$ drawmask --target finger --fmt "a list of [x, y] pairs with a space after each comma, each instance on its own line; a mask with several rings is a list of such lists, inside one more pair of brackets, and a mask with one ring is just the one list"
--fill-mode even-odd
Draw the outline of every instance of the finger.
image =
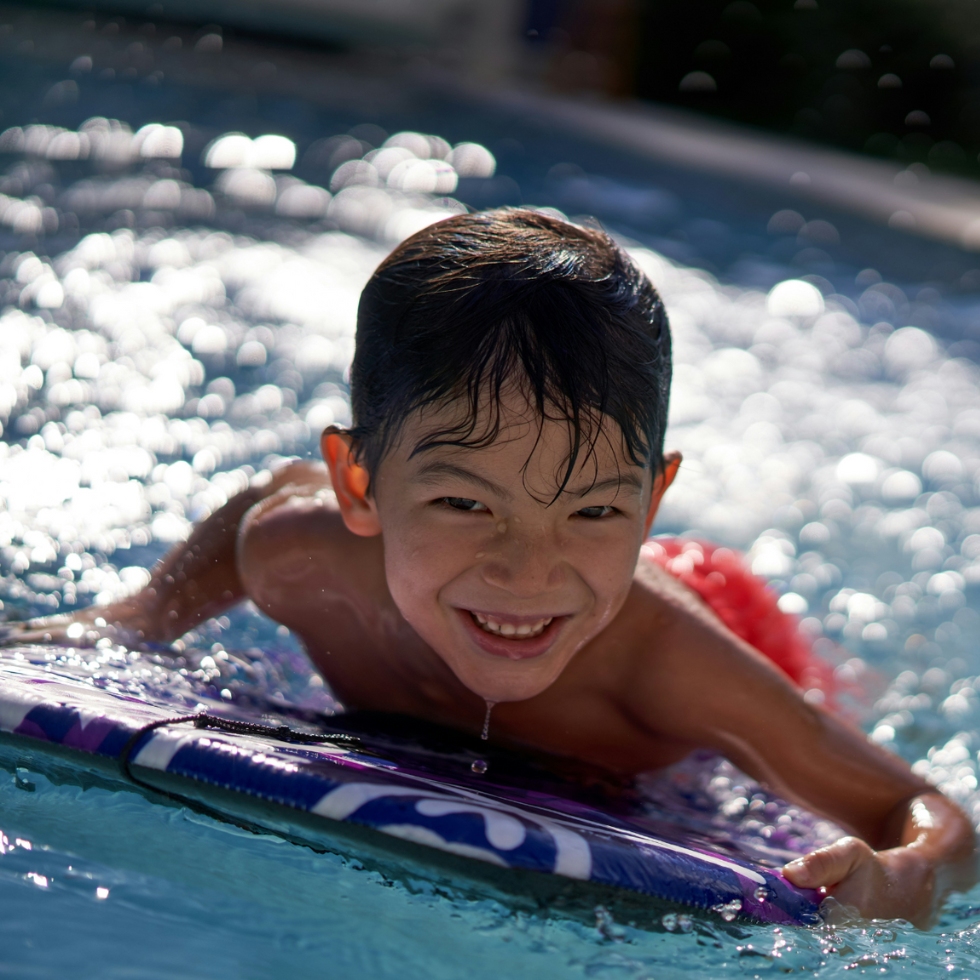
[[37, 620], [26, 620], [0, 623], [0, 645], [22, 644], [34, 642], [46, 632], [43, 621]]
[[62, 620], [69, 621], [62, 616], [21, 621], [0, 623], [0, 646], [24, 645], [46, 643], [63, 638], [64, 630]]
[[793, 861], [783, 868], [784, 875], [790, 882], [798, 887], [813, 888], [833, 886], [855, 872], [863, 864], [873, 859], [874, 851], [866, 842], [854, 837], [846, 837], [836, 842]]
[[25, 625], [19, 629], [8, 629], [0, 632], [0, 646], [16, 646], [31, 645], [51, 642], [53, 635], [51, 631], [40, 629], [31, 629]]
[[22, 639], [26, 632], [25, 624], [21, 623], [2, 623], [0, 626], [0, 646], [5, 645], [9, 645], [23, 641]]

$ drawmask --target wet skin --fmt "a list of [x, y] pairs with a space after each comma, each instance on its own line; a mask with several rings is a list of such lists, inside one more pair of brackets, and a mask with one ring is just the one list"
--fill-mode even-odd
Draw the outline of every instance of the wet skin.
[[[563, 492], [558, 491], [569, 450], [565, 425], [541, 421], [514, 392], [504, 401], [500, 436], [486, 448], [440, 447], [412, 453], [425, 434], [455, 419], [453, 405], [408, 419], [397, 444], [369, 479], [341, 433], [324, 433], [322, 447], [327, 466], [296, 462], [232, 500], [159, 564], [147, 589], [130, 599], [73, 617], [124, 640], [171, 640], [245, 597], [298, 634], [335, 693], [348, 707], [407, 713], [478, 734], [488, 701], [497, 702], [490, 727], [493, 741], [569, 755], [628, 775], [669, 765], [699, 746], [716, 749], [770, 788], [847, 827], [854, 835], [786, 866], [786, 875], [800, 886], [821, 887], [863, 915], [928, 923], [945, 893], [975, 881], [973, 828], [959, 809], [850, 724], [803, 699], [799, 690], [763, 656], [729, 632], [699, 599], [657, 566], [639, 559], [639, 550], [681, 459], [670, 453], [657, 477], [626, 459], [615, 423], [605, 423], [593, 454], [581, 457]], [[66, 640], [67, 619], [27, 624], [10, 638]]]

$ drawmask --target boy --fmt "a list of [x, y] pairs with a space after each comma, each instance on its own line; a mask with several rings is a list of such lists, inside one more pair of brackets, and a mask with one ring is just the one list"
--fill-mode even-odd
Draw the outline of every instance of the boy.
[[27, 624], [14, 639], [72, 640], [83, 623], [125, 642], [168, 641], [246, 597], [301, 636], [313, 660], [346, 706], [409, 714], [476, 732], [492, 704], [494, 740], [578, 757], [627, 775], [669, 765], [697, 747], [712, 747], [776, 791], [847, 826], [854, 835], [786, 865], [785, 875], [800, 886], [820, 887], [864, 915], [929, 922], [946, 892], [973, 883], [974, 835], [966, 815], [892, 756], [823, 708], [809, 704], [779, 669], [725, 628], [701, 601], [667, 573], [637, 556], [680, 463], [679, 453], [662, 453], [670, 379], [670, 338], [664, 309], [652, 285], [607, 236], [532, 211], [506, 210], [440, 221], [406, 241], [380, 266], [362, 293], [351, 385], [354, 426], [325, 431], [321, 444], [326, 466], [295, 462], [227, 503], [159, 564], [148, 587], [130, 599], [72, 617]]

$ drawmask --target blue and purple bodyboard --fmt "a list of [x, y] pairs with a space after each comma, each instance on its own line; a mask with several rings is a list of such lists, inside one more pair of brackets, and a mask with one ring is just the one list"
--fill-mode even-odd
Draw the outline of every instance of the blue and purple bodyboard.
[[[287, 742], [273, 736], [204, 729], [187, 722], [160, 723], [186, 713], [167, 703], [114, 693], [54, 674], [26, 658], [15, 663], [6, 658], [0, 670], [0, 731], [121, 763], [146, 786], [164, 773], [168, 787], [180, 786], [179, 799], [193, 799], [218, 812], [229, 791], [282, 809], [284, 823], [295, 810], [312, 819], [340, 822], [375, 832], [378, 843], [395, 838], [485, 864], [594, 883], [703, 909], [719, 909], [761, 922], [797, 925], [818, 923], [819, 894], [794, 888], [774, 867], [768, 867], [659, 825], [625, 805], [606, 806], [584, 797], [559, 777], [536, 780], [533, 773], [512, 779], [488, 749], [489, 769], [482, 775], [471, 770], [475, 750], [452, 752], [423, 748], [401, 733], [360, 732], [343, 724], [345, 716], [321, 719], [328, 729], [340, 722], [337, 738], [310, 743]], [[242, 709], [215, 702], [212, 711], [242, 720], [249, 717]], [[255, 711], [252, 720], [268, 726], [270, 713]], [[296, 726], [296, 717], [281, 716], [278, 723]]]

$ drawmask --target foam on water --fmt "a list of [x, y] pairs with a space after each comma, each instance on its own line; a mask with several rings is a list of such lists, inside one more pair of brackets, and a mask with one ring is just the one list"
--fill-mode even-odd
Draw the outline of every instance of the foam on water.
[[[0, 594], [8, 616], [39, 614], [111, 600], [146, 583], [146, 566], [234, 494], [286, 457], [311, 455], [324, 425], [349, 421], [347, 382], [359, 290], [394, 242], [463, 207], [449, 198], [457, 177], [489, 178], [495, 162], [487, 149], [415, 133], [400, 133], [383, 147], [344, 158], [326, 188], [283, 175], [291, 161], [289, 141], [223, 135], [204, 151], [213, 183], [199, 188], [165, 162], [181, 155], [173, 130], [96, 120], [76, 130], [29, 127], [0, 135], [0, 149], [24, 152], [3, 182], [0, 221], [26, 234], [80, 215], [95, 229], [58, 256], [16, 252], [5, 257], [0, 335]], [[668, 444], [684, 451], [682, 472], [661, 511], [660, 529], [696, 533], [746, 550], [754, 572], [768, 578], [836, 669], [845, 709], [980, 820], [977, 763], [980, 704], [980, 614], [980, 371], [922, 329], [902, 325], [910, 301], [898, 286], [873, 281], [851, 298], [790, 278], [767, 293], [726, 283], [632, 244], [630, 251], [664, 295], [674, 331], [676, 367]], [[458, 958], [411, 950], [408, 936], [450, 935], [449, 919], [464, 917], [460, 956], [500, 973], [665, 977], [731, 966], [833, 975], [854, 966], [920, 976], [969, 974], [976, 960], [973, 905], [955, 900], [937, 932], [915, 936], [893, 925], [787, 934], [680, 916], [628, 926], [598, 915], [597, 929], [436, 894], [421, 884], [384, 889], [378, 876], [335, 858], [246, 837], [128, 796], [49, 783], [25, 768], [0, 787], [7, 854], [0, 862], [2, 907], [30, 909], [71, 942], [108, 926], [103, 907], [161, 945], [169, 928], [187, 930], [189, 948], [204, 950], [216, 916], [238, 943], [258, 920], [268, 922], [241, 949], [274, 950], [305, 974], [325, 950], [351, 958], [344, 975], [451, 975]], [[206, 625], [184, 640], [181, 667], [107, 646], [51, 665], [132, 694], [152, 683], [190, 704], [198, 693], [332, 709], [335, 704], [287, 633], [247, 606]], [[700, 788], [730, 819], [758, 820], [771, 801], [733, 771], [719, 770]], [[350, 921], [381, 919], [401, 915], [398, 937], [349, 933]], [[31, 172], [57, 186], [62, 162], [75, 156], [53, 205], [31, 195]], [[192, 866], [204, 840], [213, 850], [221, 878], [202, 884]], [[135, 831], [159, 848], [160, 858], [112, 851]], [[351, 912], [334, 910], [335, 935], [311, 912], [340, 895]], [[203, 975], [244, 975], [200, 951]], [[241, 215], [237, 234], [207, 224], [232, 210]], [[140, 231], [105, 224], [122, 209]], [[84, 158], [92, 160], [93, 173], [76, 176]], [[73, 813], [71, 833], [57, 814]]]

